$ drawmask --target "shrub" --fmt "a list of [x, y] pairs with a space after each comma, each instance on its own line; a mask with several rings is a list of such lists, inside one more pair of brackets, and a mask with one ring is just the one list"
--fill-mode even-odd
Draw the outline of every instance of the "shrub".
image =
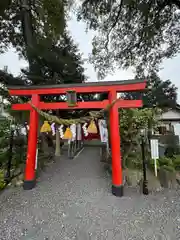
[[159, 166], [173, 166], [173, 163], [171, 158], [165, 157], [161, 157], [160, 159], [159, 157], [158, 163], [159, 161]]
[[160, 167], [160, 168], [170, 172], [174, 172], [175, 170], [173, 166], [164, 165]]
[[180, 171], [180, 155], [175, 155], [173, 159], [173, 163], [175, 170]]
[[[149, 163], [148, 166], [150, 169], [154, 171], [154, 166], [155, 168], [154, 163], [155, 163], [154, 159], [149, 159], [151, 160], [147, 163]], [[159, 170], [160, 166], [158, 158], [156, 161], [157, 165], [157, 170]]]
[[4, 171], [2, 170], [0, 170], [0, 189], [3, 189], [4, 188], [6, 184], [4, 180]]
[[126, 161], [126, 166], [127, 168], [136, 169], [141, 169], [142, 167], [142, 159], [141, 152], [137, 151], [138, 152], [134, 152], [134, 151], [130, 153]]
[[[173, 172], [179, 168], [180, 170], [180, 155], [178, 155], [177, 158], [171, 159], [172, 158], [162, 157], [157, 160], [157, 169], [159, 170], [161, 168], [166, 169], [168, 171]], [[152, 158], [149, 162], [149, 168], [152, 170], [154, 170], [154, 161]]]
[[180, 154], [180, 150], [179, 143], [177, 141], [177, 137], [172, 135], [168, 135], [170, 136], [167, 136], [166, 142], [167, 146], [165, 152], [165, 156], [169, 158], [171, 158], [175, 155], [176, 155]]

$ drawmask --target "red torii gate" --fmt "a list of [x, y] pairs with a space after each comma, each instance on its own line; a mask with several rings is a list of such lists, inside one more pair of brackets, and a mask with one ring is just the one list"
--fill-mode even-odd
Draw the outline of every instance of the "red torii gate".
[[[146, 85], [146, 81], [142, 80], [127, 80], [125, 81], [110, 81], [93, 82], [77, 84], [67, 84], [47, 86], [48, 85], [36, 86], [12, 86], [8, 88], [10, 95], [15, 96], [31, 96], [31, 101], [33, 105], [42, 110], [55, 109], [96, 109], [105, 108], [109, 104], [113, 102], [117, 97], [117, 92], [124, 92], [141, 91], [145, 89]], [[116, 196], [123, 196], [123, 179], [122, 174], [121, 155], [120, 146], [119, 123], [119, 115], [118, 108], [137, 108], [142, 107], [142, 100], [122, 100], [120, 99], [114, 104], [110, 110], [110, 136], [112, 156], [112, 193]], [[37, 112], [33, 109], [29, 103], [25, 103], [21, 104], [13, 104], [12, 107], [13, 110], [29, 110], [30, 113], [28, 144], [26, 166], [25, 171], [24, 184], [23, 186], [25, 190], [29, 190], [35, 187], [36, 181], [35, 171], [36, 151], [37, 145], [38, 127], [38, 123], [39, 117]], [[66, 102], [51, 102], [47, 103], [40, 101], [40, 95], [65, 94], [68, 92], [66, 91], [74, 91], [77, 93], [108, 93], [108, 100], [101, 101], [77, 102], [77, 105], [74, 107], [69, 107]]]

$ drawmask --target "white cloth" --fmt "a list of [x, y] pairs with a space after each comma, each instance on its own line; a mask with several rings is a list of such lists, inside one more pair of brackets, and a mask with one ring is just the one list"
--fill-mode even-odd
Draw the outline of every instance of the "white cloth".
[[87, 125], [89, 124], [85, 123], [84, 123], [82, 127], [84, 134], [85, 138], [86, 137], [88, 136]]
[[63, 129], [64, 125], [60, 125], [59, 129], [58, 129], [60, 134], [60, 138], [62, 138], [63, 140], [64, 134]]
[[72, 137], [71, 141], [75, 141], [76, 139], [76, 124], [72, 124], [70, 127], [70, 129], [72, 133]]
[[98, 122], [99, 129], [100, 133], [100, 136], [101, 142], [106, 143], [108, 142], [108, 131], [106, 121], [102, 119], [101, 118]]
[[82, 140], [82, 133], [81, 124], [77, 124], [77, 140]]
[[53, 123], [51, 124], [52, 136], [55, 136], [56, 132], [55, 129], [55, 123]]
[[27, 133], [25, 126], [24, 128], [23, 126], [20, 130], [20, 134], [25, 135], [26, 137]]

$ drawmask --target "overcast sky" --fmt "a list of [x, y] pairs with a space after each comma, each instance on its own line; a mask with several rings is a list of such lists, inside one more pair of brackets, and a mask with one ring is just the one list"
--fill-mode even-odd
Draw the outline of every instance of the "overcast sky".
[[[90, 32], [86, 33], [85, 30], [85, 24], [81, 22], [77, 22], [74, 18], [69, 23], [69, 28], [76, 43], [78, 43], [80, 51], [83, 53], [83, 58], [87, 58], [89, 53], [90, 53], [92, 48], [91, 43], [91, 41], [93, 37], [93, 32]], [[162, 65], [162, 69], [159, 74], [162, 79], [165, 80], [169, 79], [180, 89], [179, 73], [180, 59], [180, 55], [179, 55], [173, 59], [165, 60]], [[8, 66], [8, 70], [12, 73], [16, 75], [18, 75], [20, 71], [20, 68], [22, 68], [28, 64], [25, 61], [21, 60], [19, 60], [18, 56], [13, 49], [10, 49], [6, 54], [0, 55], [0, 68], [3, 68], [4, 66]], [[106, 77], [105, 80], [122, 80], [131, 79], [135, 76], [134, 75], [131, 69], [130, 69], [126, 71], [120, 70], [116, 71], [114, 74]], [[89, 78], [89, 81], [97, 81], [97, 77], [92, 65], [86, 63], [85, 66], [86, 70], [86, 74]], [[178, 90], [178, 101], [180, 101], [180, 93]]]

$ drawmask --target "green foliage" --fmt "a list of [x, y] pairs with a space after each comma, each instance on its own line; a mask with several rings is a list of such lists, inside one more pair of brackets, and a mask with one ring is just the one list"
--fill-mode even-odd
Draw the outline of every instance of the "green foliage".
[[0, 28], [1, 32], [0, 41], [0, 51], [6, 51], [9, 46], [13, 46], [21, 56], [28, 60], [30, 66], [26, 69], [23, 69], [21, 78], [13, 78], [9, 73], [0, 72], [0, 82], [6, 84], [13, 85], [36, 84], [53, 84], [64, 83], [81, 82], [85, 81], [84, 71], [82, 57], [72, 39], [67, 31], [67, 26], [66, 22], [68, 17], [68, 10], [73, 1], [45, 0], [33, 2], [29, 5], [30, 11], [29, 11], [23, 6], [29, 4], [29, 0], [16, 1], [18, 0], [12, 0], [5, 4], [0, 4]]
[[165, 152], [165, 156], [171, 158], [175, 155], [180, 153], [180, 151], [179, 146], [173, 145], [175, 146], [172, 145], [170, 145], [166, 147]]
[[121, 134], [121, 140], [123, 143], [126, 142], [132, 142], [135, 137], [136, 140], [140, 133], [140, 130], [144, 129], [148, 130], [149, 122], [151, 122], [151, 126], [155, 126], [157, 123], [157, 115], [160, 114], [161, 111], [157, 108], [151, 109], [147, 109], [143, 108], [145, 109], [122, 109], [120, 110], [120, 114]]
[[10, 122], [5, 118], [1, 118], [0, 123], [0, 189], [4, 188], [5, 184], [4, 178], [5, 172], [5, 167], [7, 162], [8, 156], [8, 147], [9, 143], [8, 139], [9, 131]]
[[160, 77], [153, 71], [148, 74], [148, 78], [143, 77], [148, 80], [147, 81], [147, 88], [150, 91], [146, 91], [142, 93], [136, 92], [128, 93], [126, 94], [126, 98], [131, 99], [141, 99], [141, 95], [142, 97], [144, 107], [148, 107], [147, 108], [156, 106], [157, 107], [165, 109], [166, 108], [172, 108], [176, 107], [177, 95], [177, 89], [173, 83], [169, 80], [164, 81], [160, 79]]
[[164, 157], [161, 157], [161, 159], [160, 157], [158, 161], [159, 163], [160, 168], [162, 166], [169, 166], [173, 167], [173, 162], [171, 158]]
[[0, 169], [0, 189], [3, 189], [4, 188], [6, 184], [4, 180], [4, 171]]
[[84, 0], [78, 11], [78, 19], [82, 19], [86, 21], [89, 29], [95, 29], [97, 33], [93, 41], [92, 62], [98, 70], [101, 77], [103, 77], [112, 69], [115, 64], [119, 67], [126, 68], [130, 66], [135, 66], [138, 72], [145, 70], [157, 69], [159, 64], [164, 57], [169, 58], [174, 56], [180, 49], [180, 4], [179, 0], [169, 0], [153, 1], [149, 0], [145, 1], [139, 0], [120, 1], [116, 0]]
[[[155, 162], [154, 159], [150, 159], [148, 162], [148, 167], [153, 171], [154, 171], [155, 165], [154, 166]], [[160, 161], [156, 160], [157, 170], [159, 170], [160, 166], [159, 162]]]
[[142, 160], [141, 151], [139, 147], [138, 149], [135, 150], [137, 151], [130, 152], [127, 158], [126, 165], [124, 166], [130, 169], [142, 169]]
[[180, 155], [175, 155], [173, 158], [173, 164], [175, 168], [175, 170], [180, 171]]
[[[41, 36], [54, 38], [59, 39], [59, 36], [64, 32], [65, 24], [65, 16], [66, 12], [65, 10], [67, 3], [66, 1], [54, 0], [55, 1], [45, 0], [39, 1], [31, 1], [30, 8], [30, 12], [26, 11], [30, 14], [30, 19], [34, 33], [32, 34], [35, 36]], [[8, 0], [6, 4], [0, 4], [0, 23], [1, 21], [0, 27], [1, 31], [0, 40], [0, 49], [3, 51], [7, 49], [11, 45], [16, 48], [16, 50], [20, 52], [20, 54], [24, 53], [26, 47], [25, 45], [26, 41], [24, 41], [24, 34], [22, 31], [22, 21], [24, 17], [24, 12], [23, 5], [26, 5], [30, 2], [26, 0], [21, 1], [13, 0]]]
[[175, 172], [175, 170], [173, 166], [169, 165], [164, 165], [160, 168], [170, 172]]
[[10, 130], [10, 122], [5, 118], [6, 119], [1, 119], [0, 122], [0, 165], [3, 165], [6, 160], [7, 162], [8, 150], [8, 146], [9, 140], [8, 138], [10, 133], [9, 128]]
[[122, 146], [123, 162], [124, 167], [129, 163], [126, 163], [131, 161], [132, 160], [128, 160], [129, 157], [134, 151], [137, 155], [138, 151], [141, 152], [140, 148], [140, 133], [142, 129], [148, 130], [149, 124], [154, 128], [157, 124], [157, 116], [161, 111], [157, 108], [153, 108], [155, 109], [121, 109], [120, 112], [120, 126], [121, 142]]
[[176, 155], [180, 154], [179, 137], [178, 139], [174, 136], [172, 135], [168, 135], [166, 141], [166, 143], [165, 156], [169, 158], [173, 158], [174, 155]]
[[[176, 170], [180, 169], [180, 159], [179, 155], [177, 155], [172, 158], [164, 157], [162, 157], [157, 160], [156, 159], [157, 166], [157, 170], [162, 169], [162, 168], [168, 171], [173, 172]], [[154, 170], [154, 161], [152, 158], [149, 163], [149, 167], [153, 172]]]
[[[3, 69], [5, 70], [0, 70], [0, 82], [6, 85], [23, 85], [24, 83], [22, 78], [14, 77], [13, 75], [8, 73], [7, 70]], [[10, 96], [9, 95], [7, 91], [6, 93], [6, 97]], [[1, 92], [1, 97], [2, 95], [2, 93], [5, 93], [3, 92]]]
[[33, 50], [34, 61], [33, 68], [32, 72], [31, 69], [23, 70], [23, 72], [27, 77], [34, 84], [59, 84], [63, 83], [67, 84], [72, 83], [79, 83], [83, 82], [87, 79], [84, 74], [83, 62], [81, 54], [80, 54], [76, 44], [75, 44], [70, 36], [66, 33], [63, 33], [61, 40], [57, 43], [53, 43], [51, 38], [41, 38], [39, 44], [37, 44]]
[[26, 140], [27, 140], [26, 136], [22, 136], [19, 132], [19, 129], [23, 126], [18, 124], [13, 120], [12, 122], [12, 117], [6, 117], [1, 115], [0, 120], [0, 189], [4, 187], [5, 183], [4, 178], [7, 173], [10, 159], [10, 139], [12, 135], [12, 131], [9, 129], [12, 127], [12, 123], [14, 125], [15, 129], [14, 128], [13, 141], [12, 155], [11, 162], [11, 174], [10, 178], [13, 176], [14, 172], [21, 171], [21, 165], [25, 163], [26, 147]]
[[[36, 30], [39, 31], [39, 29], [43, 29], [43, 36], [54, 37], [55, 37], [59, 38], [59, 34], [60, 35], [64, 32], [65, 24], [65, 9], [66, 1], [58, 0], [52, 0], [54, 1], [48, 0], [40, 0], [38, 6], [34, 4], [32, 8], [32, 16], [34, 20], [34, 25]], [[34, 15], [33, 13], [33, 9], [35, 13]]]

